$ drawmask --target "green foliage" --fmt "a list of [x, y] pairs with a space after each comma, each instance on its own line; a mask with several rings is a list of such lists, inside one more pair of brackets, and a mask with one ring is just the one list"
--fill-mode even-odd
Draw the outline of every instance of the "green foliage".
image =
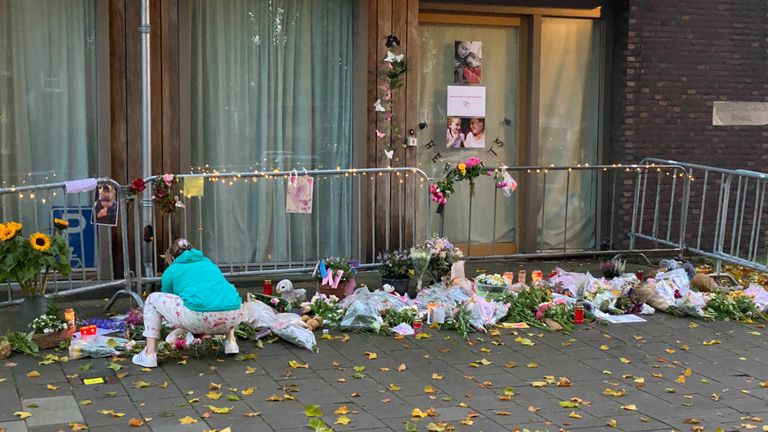
[[461, 334], [464, 339], [468, 339], [468, 334], [473, 330], [470, 323], [471, 312], [468, 308], [466, 302], [456, 307], [454, 316], [446, 319], [446, 328], [455, 330]]
[[[353, 268], [347, 258], [333, 257], [325, 259], [326, 269], [331, 272], [335, 274], [338, 270], [342, 270], [344, 272], [342, 278], [341, 276], [340, 284], [345, 283], [354, 277], [356, 273], [356, 269]], [[318, 282], [322, 281], [322, 277], [319, 271], [315, 274], [315, 277]]]
[[705, 314], [715, 319], [728, 320], [742, 320], [759, 318], [765, 320], [765, 316], [757, 309], [752, 297], [744, 295], [742, 291], [730, 291], [718, 290], [713, 293], [704, 310]]
[[39, 349], [36, 343], [32, 339], [34, 332], [25, 333], [17, 332], [10, 332], [5, 336], [10, 344], [13, 351], [26, 354], [33, 356], [37, 356]]

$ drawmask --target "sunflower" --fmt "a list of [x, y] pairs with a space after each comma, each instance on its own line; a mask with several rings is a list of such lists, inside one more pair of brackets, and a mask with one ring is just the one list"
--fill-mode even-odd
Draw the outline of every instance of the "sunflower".
[[31, 235], [29, 240], [31, 244], [33, 249], [38, 250], [36, 251], [44, 252], [49, 249], [51, 245], [51, 241], [49, 237], [42, 233], [38, 232]]
[[12, 236], [12, 231], [4, 224], [0, 224], [0, 241], [4, 241], [9, 240]]
[[7, 229], [11, 232], [10, 237], [14, 236], [21, 231], [22, 227], [22, 224], [12, 221], [6, 223], [6, 229]]
[[54, 218], [54, 224], [56, 228], [61, 229], [65, 229], [69, 227], [69, 224], [67, 220], [56, 218]]

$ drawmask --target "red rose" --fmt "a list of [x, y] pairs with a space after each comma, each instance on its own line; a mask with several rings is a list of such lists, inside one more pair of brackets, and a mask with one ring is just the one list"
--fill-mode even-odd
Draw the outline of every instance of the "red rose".
[[146, 186], [145, 181], [141, 178], [135, 178], [131, 183], [129, 187], [130, 190], [136, 193], [142, 192], [145, 188]]

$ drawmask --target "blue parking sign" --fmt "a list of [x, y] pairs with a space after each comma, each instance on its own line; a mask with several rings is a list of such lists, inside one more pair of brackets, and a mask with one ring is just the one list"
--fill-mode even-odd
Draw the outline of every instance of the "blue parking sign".
[[93, 209], [89, 207], [72, 208], [54, 207], [52, 210], [53, 217], [68, 221], [69, 225], [66, 231], [71, 252], [71, 268], [95, 268], [95, 227], [92, 221], [92, 215]]

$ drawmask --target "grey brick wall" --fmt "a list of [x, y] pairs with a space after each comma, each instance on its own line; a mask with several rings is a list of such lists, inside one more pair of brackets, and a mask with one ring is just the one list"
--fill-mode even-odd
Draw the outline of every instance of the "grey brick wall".
[[[740, 168], [768, 172], [768, 126], [712, 126], [712, 105], [714, 101], [768, 101], [768, 0], [621, 0], [613, 3], [612, 16], [613, 32], [611, 58], [610, 141], [609, 162], [635, 163], [646, 157], [656, 157], [730, 168]], [[626, 233], [630, 226], [632, 191], [626, 188], [622, 191], [619, 218], [621, 222], [620, 232]], [[705, 206], [704, 223], [714, 223], [716, 201]], [[698, 224], [700, 209], [693, 208], [688, 215]], [[700, 199], [700, 192], [693, 188], [693, 199]]]

